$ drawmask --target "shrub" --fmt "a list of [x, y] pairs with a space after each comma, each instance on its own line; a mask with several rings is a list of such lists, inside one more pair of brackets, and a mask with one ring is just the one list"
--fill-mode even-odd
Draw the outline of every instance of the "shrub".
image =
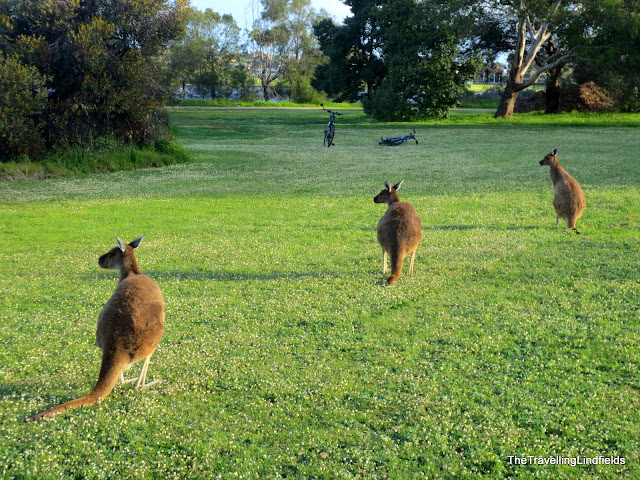
[[45, 108], [47, 98], [46, 79], [34, 66], [22, 65], [14, 55], [4, 56], [0, 51], [0, 150], [5, 157], [20, 155], [38, 155], [43, 149], [42, 125], [38, 118]]
[[6, 157], [27, 152], [33, 159], [46, 148], [88, 146], [94, 138], [110, 135], [123, 143], [151, 144], [158, 136], [156, 110], [163, 105], [171, 88], [162, 88], [156, 79], [161, 78], [164, 67], [160, 57], [167, 43], [183, 33], [187, 7], [181, 2], [174, 3], [166, 0], [122, 0], [118, 2], [54, 2], [50, 0], [16, 0], [0, 6], [0, 36], [3, 40], [3, 50], [12, 54], [2, 59], [0, 67], [0, 118], [4, 119], [0, 127], [0, 141], [7, 145], [0, 154]]

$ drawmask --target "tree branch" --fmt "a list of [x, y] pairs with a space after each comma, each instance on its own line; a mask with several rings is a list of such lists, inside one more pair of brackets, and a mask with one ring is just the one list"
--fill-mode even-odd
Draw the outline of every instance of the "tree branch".
[[[532, 26], [530, 31], [537, 34], [532, 39], [529, 51], [528, 52], [522, 70], [523, 74], [527, 72], [533, 63], [537, 54], [543, 43], [549, 39], [551, 35], [548, 30], [551, 19], [557, 11], [562, 1], [563, 0], [555, 0], [554, 4], [549, 15], [545, 19], [539, 31], [535, 32]], [[530, 23], [529, 19], [527, 13], [527, 22]]]
[[573, 56], [570, 52], [561, 56], [551, 63], [544, 65], [541, 69], [537, 71], [535, 76], [532, 76], [529, 81], [520, 83], [517, 85], [516, 90], [519, 91], [523, 90], [537, 83], [541, 76], [545, 73], [553, 69], [566, 64], [577, 61], [578, 57]]

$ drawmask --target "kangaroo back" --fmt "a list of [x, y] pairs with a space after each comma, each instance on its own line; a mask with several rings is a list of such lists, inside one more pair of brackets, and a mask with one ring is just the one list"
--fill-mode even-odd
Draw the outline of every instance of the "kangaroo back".
[[388, 286], [400, 277], [404, 258], [411, 253], [411, 260], [409, 273], [413, 273], [413, 266], [415, 258], [415, 254], [421, 238], [422, 230], [420, 218], [412, 205], [407, 202], [401, 202], [397, 194], [398, 189], [402, 183], [401, 182], [392, 187], [385, 181], [385, 188], [374, 199], [374, 203], [388, 203], [387, 210], [378, 223], [377, 232], [378, 241], [383, 250], [383, 273], [386, 273], [387, 254], [390, 258], [391, 266], [391, 275], [387, 281]]

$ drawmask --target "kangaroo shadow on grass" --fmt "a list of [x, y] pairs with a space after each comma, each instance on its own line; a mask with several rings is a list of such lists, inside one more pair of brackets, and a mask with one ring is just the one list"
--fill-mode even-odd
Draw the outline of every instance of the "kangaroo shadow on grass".
[[[248, 273], [221, 271], [211, 271], [207, 270], [199, 271], [189, 271], [175, 270], [171, 271], [143, 270], [143, 273], [156, 281], [168, 279], [177, 279], [195, 281], [216, 281], [225, 282], [234, 281], [238, 282], [249, 281], [265, 281], [285, 279], [300, 279], [309, 278], [314, 279], [333, 278], [333, 279], [345, 276], [341, 273], [335, 272], [279, 272], [257, 273]], [[88, 275], [88, 278], [95, 279], [104, 277]]]
[[[422, 225], [422, 231], [454, 231], [477, 230], [507, 231], [530, 230], [536, 230], [542, 227], [535, 225], [512, 225], [508, 226], [496, 225], [464, 225], [461, 224], [457, 225]], [[376, 226], [372, 227], [363, 227], [362, 230], [367, 231], [376, 232]]]
[[540, 226], [530, 225], [512, 225], [508, 226], [496, 225], [432, 225], [428, 226], [423, 226], [422, 231], [436, 231], [440, 230], [445, 231], [451, 231], [480, 230], [505, 231], [534, 230], [540, 229]]

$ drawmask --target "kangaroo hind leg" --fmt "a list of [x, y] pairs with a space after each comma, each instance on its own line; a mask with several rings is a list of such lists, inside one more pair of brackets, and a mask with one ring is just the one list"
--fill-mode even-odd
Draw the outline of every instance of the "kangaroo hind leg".
[[141, 371], [140, 375], [134, 387], [136, 390], [159, 383], [162, 380], [156, 380], [152, 382], [145, 383], [149, 365], [150, 364], [151, 354], [145, 358]]
[[415, 258], [416, 253], [417, 249], [411, 252], [410, 263], [409, 270], [408, 274], [413, 274], [413, 270]]

